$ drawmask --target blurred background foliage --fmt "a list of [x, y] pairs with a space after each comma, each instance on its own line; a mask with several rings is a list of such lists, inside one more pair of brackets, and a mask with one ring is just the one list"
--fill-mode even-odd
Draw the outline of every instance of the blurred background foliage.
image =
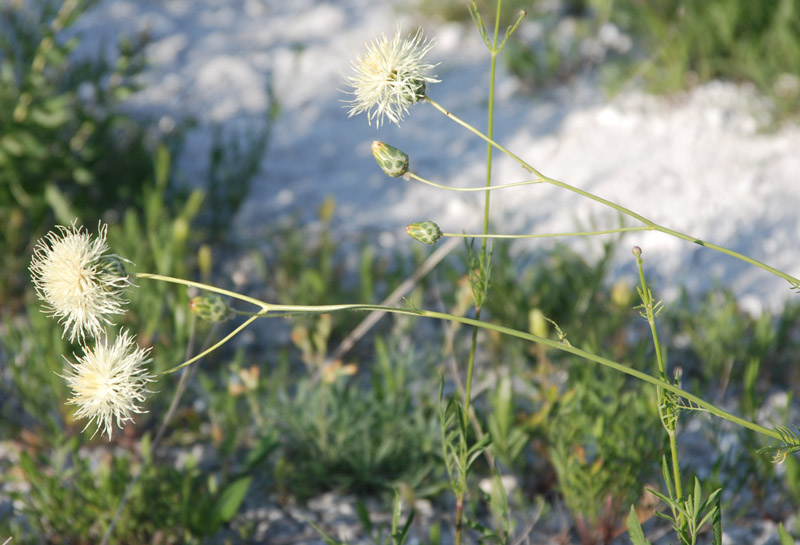
[[101, 51], [97, 58], [80, 60], [71, 55], [80, 40], [76, 35], [66, 39], [67, 31], [94, 2], [80, 0], [67, 2], [4, 2], [0, 8], [0, 223], [6, 226], [0, 235], [0, 249], [4, 256], [2, 273], [5, 280], [0, 295], [0, 304], [5, 310], [20, 304], [11, 294], [21, 293], [27, 280], [19, 274], [25, 268], [31, 242], [55, 221], [70, 225], [77, 216], [89, 225], [110, 209], [118, 212], [132, 205], [141, 206], [141, 189], [149, 177], [151, 162], [143, 126], [120, 111], [121, 102], [137, 89], [133, 80], [143, 67], [145, 37], [120, 40], [115, 61], [109, 61]]
[[[751, 84], [769, 101], [774, 121], [796, 119], [800, 108], [800, 1], [780, 0], [745, 2], [737, 0], [717, 0], [712, 2], [675, 0], [508, 0], [502, 4], [505, 14], [521, 10], [527, 11], [525, 23], [514, 36], [504, 57], [508, 67], [527, 88], [539, 88], [561, 83], [588, 70], [599, 69], [602, 80], [610, 92], [618, 92], [623, 86], [638, 85], [654, 93], [675, 93], [715, 79]], [[445, 0], [437, 3], [419, 1], [414, 5], [417, 13], [442, 20], [469, 23], [469, 17], [460, 0]], [[483, 1], [476, 2], [490, 27], [494, 25], [494, 3]], [[500, 22], [501, 33], [511, 19]]]
[[[8, 0], [0, 4], [0, 226], [0, 276], [0, 435], [10, 454], [0, 457], [0, 537], [13, 534], [15, 543], [97, 543], [135, 470], [144, 468], [112, 541], [119, 543], [198, 543], [220, 534], [233, 537], [231, 522], [247, 502], [302, 500], [330, 490], [391, 497], [396, 487], [407, 499], [446, 503], [435, 395], [440, 375], [449, 376], [466, 353], [457, 329], [399, 319], [387, 320], [340, 362], [326, 357], [361, 319], [361, 315], [311, 316], [296, 320], [270, 319], [196, 366], [162, 450], [148, 448], [176, 388], [176, 376], [161, 378], [143, 416], [108, 443], [81, 433], [83, 422], [73, 422], [60, 369], [75, 348], [64, 341], [29, 289], [27, 268], [33, 243], [55, 223], [82, 222], [91, 232], [99, 219], [109, 223], [109, 243], [115, 252], [135, 262], [138, 270], [207, 281], [279, 302], [307, 304], [381, 300], [424, 259], [422, 252], [385, 252], [367, 235], [344, 246], [335, 236], [336, 202], [327, 200], [310, 226], [293, 221], [272, 226], [256, 240], [230, 240], [229, 228], [261, 163], [279, 107], [274, 95], [266, 116], [240, 133], [215, 130], [206, 182], [183, 186], [175, 166], [185, 125], [166, 135], [151, 121], [126, 114], [123, 101], [136, 90], [148, 37], [121, 38], [112, 57], [75, 58], [79, 39], [68, 30], [96, 0]], [[526, 512], [542, 497], [569, 510], [582, 543], [607, 543], [621, 526], [629, 504], [648, 505], [643, 486], [658, 474], [659, 436], [650, 389], [547, 349], [488, 335], [479, 361], [475, 403], [478, 425], [491, 433], [495, 467], [517, 485], [508, 493], [513, 511]], [[797, 0], [692, 2], [628, 0], [505, 1], [503, 6], [530, 12], [504, 59], [522, 84], [532, 88], [564, 82], [582, 70], [597, 68], [612, 90], [634, 81], [660, 93], [677, 91], [717, 78], [749, 82], [773, 101], [776, 120], [798, 114], [800, 32]], [[648, 329], [635, 310], [634, 278], [616, 277], [609, 264], [624, 238], [606, 243], [599, 254], [556, 244], [520, 255], [511, 244], [495, 245], [492, 285], [484, 319], [568, 342], [647, 371], [654, 370]], [[792, 396], [775, 401], [777, 392], [797, 390], [800, 304], [788, 303], [782, 313], [755, 317], [743, 310], [732, 293], [722, 288], [701, 296], [684, 295], [662, 314], [663, 337], [669, 340], [669, 367], [682, 369], [686, 388], [712, 394], [748, 418], [767, 417], [787, 425]], [[217, 326], [195, 321], [188, 311], [189, 291], [157, 282], [138, 282], [122, 324], [155, 350], [154, 371], [165, 371], [235, 327], [237, 320]], [[781, 473], [750, 449], [726, 449], [731, 432], [717, 427], [704, 432], [716, 448], [711, 481], [754, 494], [726, 498], [738, 510], [778, 518], [800, 505], [800, 469], [793, 459]], [[457, 252], [409, 295], [411, 303], [465, 314], [470, 303], [464, 252]], [[423, 18], [465, 19], [462, 1], [416, 3], [413, 11]], [[761, 501], [770, 485], [788, 491], [786, 505], [772, 509]], [[210, 461], [183, 455], [196, 444], [208, 449]], [[487, 520], [476, 501], [465, 506], [473, 519]], [[236, 527], [242, 540], [253, 533], [246, 525]], [[481, 459], [478, 471], [490, 476], [490, 466]], [[242, 263], [247, 272], [243, 280], [234, 274]], [[759, 441], [743, 432], [744, 445]]]

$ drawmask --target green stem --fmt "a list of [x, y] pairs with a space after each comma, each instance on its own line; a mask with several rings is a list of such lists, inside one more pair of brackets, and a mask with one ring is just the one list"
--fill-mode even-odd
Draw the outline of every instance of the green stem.
[[430, 104], [436, 109], [455, 122], [485, 141], [489, 144], [514, 160], [529, 172], [543, 179], [545, 178], [539, 171], [514, 154], [509, 150], [485, 135], [479, 130], [451, 113], [430, 97], [426, 95], [424, 100]]
[[[602, 357], [572, 346], [524, 332], [485, 322], [480, 322], [473, 319], [427, 310], [420, 310], [412, 313], [418, 316], [451, 321], [483, 328], [505, 335], [514, 337], [540, 344], [587, 359], [674, 393], [714, 415], [732, 422], [738, 425], [775, 439], [782, 440], [784, 439], [778, 432], [740, 418], [719, 408], [708, 402], [670, 383], [612, 360]], [[406, 309], [396, 309], [408, 315]], [[386, 309], [389, 313], [394, 311]]]
[[223, 345], [243, 330], [258, 318], [267, 314], [264, 312], [252, 316], [247, 320], [218, 342], [200, 353], [178, 365], [161, 373], [163, 375], [175, 372], [206, 356]]
[[462, 537], [462, 532], [463, 504], [464, 496], [463, 494], [456, 497], [456, 518], [455, 539], [454, 541], [455, 545], [461, 545]]
[[[468, 361], [464, 398], [465, 418], [470, 419], [471, 393], [474, 370], [474, 364], [477, 345], [477, 338], [478, 328], [476, 327], [472, 329], [470, 351]], [[479, 306], [475, 312], [475, 320], [480, 322], [481, 309]]]
[[[677, 500], [682, 501], [683, 499], [679, 460], [678, 458], [677, 443], [674, 431], [668, 433], [670, 448], [670, 452], [675, 490], [676, 498]], [[678, 517], [679, 524], [685, 524], [684, 516], [680, 513]]]
[[274, 308], [274, 306], [254, 298], [250, 297], [228, 290], [220, 288], [199, 282], [162, 275], [149, 273], [136, 273], [132, 276], [136, 278], [152, 279], [196, 288], [226, 296], [252, 304], [259, 307], [265, 311]]
[[502, 189], [544, 183], [543, 179], [528, 180], [487, 187], [456, 187], [439, 184], [423, 178], [412, 172], [408, 172], [405, 176], [409, 178], [436, 188], [457, 192], [485, 192]]
[[[498, 0], [496, 9], [495, 26], [492, 46], [491, 50], [488, 109], [487, 128], [487, 134], [491, 140], [493, 134], [494, 100], [496, 73], [497, 45], [499, 32], [499, 23], [501, 12], [502, 0]], [[472, 381], [474, 372], [474, 366], [477, 343], [477, 327], [472, 333], [465, 388], [464, 406], [466, 418], [469, 418], [470, 413]], [[490, 202], [492, 178], [492, 165], [493, 149], [492, 145], [488, 143], [487, 148], [485, 196], [484, 201], [483, 234], [488, 234], [490, 215]], [[481, 244], [481, 281], [483, 281], [483, 275], [487, 274], [486, 256], [487, 252], [487, 238], [483, 237]], [[475, 319], [480, 321], [481, 307], [477, 306], [475, 312]]]
[[[502, 0], [497, 0], [495, 24], [491, 53], [489, 83], [489, 91], [487, 125], [487, 133], [491, 139], [493, 134], [494, 100], [496, 73], [497, 45], [499, 33], [499, 23], [501, 12]], [[464, 410], [465, 418], [470, 419], [471, 399], [471, 394], [477, 345], [478, 327], [472, 330], [470, 349], [468, 360], [464, 399]], [[492, 179], [492, 167], [493, 147], [487, 144], [486, 178], [484, 201], [483, 233], [488, 234], [490, 215], [490, 202]], [[482, 238], [481, 245], [481, 255], [480, 264], [481, 268], [479, 281], [485, 284], [484, 275], [488, 274], [488, 267], [486, 263], [487, 247], [487, 238]], [[475, 313], [475, 320], [480, 321], [482, 306], [476, 306]], [[458, 533], [456, 542], [460, 542], [460, 531]], [[459, 510], [458, 517], [459, 527], [461, 514]]]
[[[652, 294], [646, 282], [641, 255], [641, 249], [637, 247], [634, 253], [636, 260], [641, 284], [640, 293], [653, 340], [659, 373], [662, 381], [667, 382], [667, 377], [663, 354], [655, 321], [656, 315], [656, 304], [653, 299]], [[668, 436], [676, 499], [682, 501], [683, 497], [677, 446], [676, 429], [679, 409], [669, 402], [662, 406], [663, 390], [657, 388], [660, 415]], [[683, 525], [685, 523], [683, 515], [679, 515], [679, 524]], [[670, 423], [667, 427], [664, 415], [665, 410]]]
[[[498, 0], [496, 14], [492, 48], [491, 51], [488, 107], [487, 130], [487, 134], [490, 141], [493, 137], [494, 99], [495, 90], [497, 56], [498, 52], [497, 45], [499, 33], [499, 23], [501, 12], [501, 7], [502, 1]], [[488, 231], [490, 216], [490, 198], [491, 194], [489, 189], [492, 184], [492, 170], [493, 148], [491, 143], [487, 142], [486, 179], [486, 186], [484, 212], [483, 231], [485, 235]], [[484, 239], [482, 243], [482, 254], [485, 259], [486, 254], [486, 240]]]
[[282, 311], [302, 313], [307, 312], [330, 312], [379, 310], [395, 314], [430, 318], [449, 321], [493, 331], [505, 335], [544, 345], [600, 364], [676, 394], [712, 414], [741, 426], [777, 440], [784, 441], [784, 437], [777, 432], [733, 415], [670, 383], [620, 363], [556, 341], [499, 325], [468, 318], [434, 311], [369, 304], [348, 304], [315, 306], [295, 305], [278, 305], [269, 303], [202, 283], [155, 274], [137, 273], [135, 277], [159, 280], [181, 285], [189, 286], [233, 297], [240, 300], [250, 302], [264, 309], [264, 312], [250, 320], [260, 317], [269, 317], [271, 311]]
[[539, 238], [600, 235], [610, 234], [624, 232], [631, 232], [648, 231], [653, 230], [649, 227], [640, 226], [642, 227], [625, 227], [606, 230], [579, 232], [548, 233], [521, 235], [489, 234], [442, 233], [443, 237], [480, 238], [503, 239], [518, 239]]
[[654, 343], [658, 368], [661, 379], [667, 382], [667, 376], [658, 334], [655, 321], [655, 305], [650, 291], [646, 282], [643, 267], [643, 261], [641, 258], [641, 248], [635, 247], [635, 256], [637, 263], [641, 286], [641, 297], [644, 305], [646, 317], [649, 325]]
[[426, 96], [426, 101], [453, 121], [465, 128], [511, 158], [528, 171], [539, 177], [542, 181], [578, 194], [614, 209], [645, 224], [652, 229], [720, 252], [753, 265], [773, 274], [785, 280], [794, 286], [800, 286], [800, 279], [785, 273], [760, 261], [756, 260], [745, 255], [712, 243], [660, 225], [622, 206], [563, 182], [548, 177], [498, 143], [485, 135], [475, 128], [448, 111], [431, 98]]

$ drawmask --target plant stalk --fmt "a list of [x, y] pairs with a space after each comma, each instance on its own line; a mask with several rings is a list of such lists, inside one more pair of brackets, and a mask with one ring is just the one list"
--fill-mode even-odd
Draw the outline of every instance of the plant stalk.
[[518, 239], [541, 238], [578, 236], [589, 236], [611, 234], [625, 232], [632, 232], [651, 231], [651, 227], [641, 226], [636, 227], [624, 227], [606, 230], [578, 232], [545, 233], [521, 235], [493, 234], [477, 234], [455, 233], [442, 233], [442, 237], [476, 238], [499, 239]]
[[784, 441], [784, 437], [776, 431], [745, 420], [719, 408], [697, 396], [673, 384], [615, 361], [560, 342], [503, 326], [460, 316], [424, 309], [395, 307], [371, 304], [346, 304], [313, 306], [272, 304], [207, 284], [168, 276], [144, 273], [137, 273], [133, 276], [137, 278], [158, 280], [200, 289], [227, 296], [262, 307], [265, 311], [252, 318], [269, 317], [272, 311], [298, 313], [326, 313], [350, 311], [366, 311], [379, 310], [394, 314], [423, 317], [454, 322], [477, 327], [553, 348], [605, 366], [676, 394], [690, 402], [716, 416], [748, 429], [777, 440]]
[[762, 269], [787, 281], [794, 287], [800, 288], [800, 279], [788, 274], [757, 260], [740, 253], [684, 233], [660, 225], [620, 205], [566, 183], [547, 177], [522, 159], [472, 126], [451, 113], [430, 97], [426, 96], [426, 101], [449, 118], [485, 141], [489, 144], [508, 156], [522, 166], [527, 171], [539, 177], [542, 181], [578, 194], [605, 205], [639, 221], [654, 230], [709, 248], [743, 261]]
[[[664, 396], [663, 390], [659, 388], [658, 393], [659, 412], [667, 434], [669, 442], [675, 493], [678, 500], [682, 501], [683, 497], [677, 446], [676, 429], [679, 409], [669, 402], [663, 403]], [[653, 300], [652, 293], [646, 282], [643, 267], [640, 248], [635, 255], [641, 283], [640, 293], [653, 340], [659, 373], [661, 381], [668, 382], [666, 369], [655, 320], [656, 316], [656, 304]], [[666, 426], [663, 414], [665, 410], [669, 413], [670, 425]], [[683, 515], [679, 515], [679, 521], [681, 525], [686, 524]]]

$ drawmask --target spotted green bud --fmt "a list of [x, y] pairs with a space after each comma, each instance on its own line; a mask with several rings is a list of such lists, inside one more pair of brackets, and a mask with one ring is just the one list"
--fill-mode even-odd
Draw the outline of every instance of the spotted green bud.
[[410, 236], [419, 241], [428, 244], [434, 244], [440, 240], [442, 236], [442, 233], [438, 225], [431, 221], [425, 221], [421, 222], [416, 222], [411, 224], [406, 227], [406, 231]]
[[231, 315], [230, 309], [225, 299], [217, 294], [206, 294], [197, 296], [191, 299], [189, 305], [191, 312], [195, 314], [202, 319], [209, 322], [219, 322], [227, 320]]
[[391, 177], [400, 177], [408, 171], [409, 163], [408, 155], [400, 150], [382, 142], [374, 141], [371, 148], [374, 157], [381, 168], [384, 172]]

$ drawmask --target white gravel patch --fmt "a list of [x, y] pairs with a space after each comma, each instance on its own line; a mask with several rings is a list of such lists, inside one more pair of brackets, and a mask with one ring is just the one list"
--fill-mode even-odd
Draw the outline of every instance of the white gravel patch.
[[[413, 245], [403, 232], [406, 223], [431, 218], [447, 232], [480, 231], [482, 201], [478, 195], [459, 195], [384, 177], [370, 156], [370, 142], [379, 138], [409, 153], [413, 169], [423, 177], [459, 186], [480, 186], [484, 181], [485, 145], [427, 105], [417, 105], [402, 126], [368, 127], [365, 115], [348, 119], [342, 78], [365, 43], [381, 33], [393, 33], [399, 21], [409, 30], [421, 23], [410, 19], [401, 2], [278, 0], [105, 0], [80, 22], [86, 52], [113, 41], [117, 35], [147, 30], [152, 37], [144, 89], [130, 100], [130, 107], [144, 113], [181, 119], [191, 115], [200, 125], [190, 136], [181, 165], [189, 179], [203, 179], [212, 123], [245, 124], [261, 117], [269, 104], [268, 84], [282, 108], [260, 172], [235, 224], [242, 236], [254, 237], [276, 217], [300, 208], [312, 213], [328, 194], [336, 197], [343, 234], [376, 229], [384, 245]], [[497, 89], [495, 138], [548, 175], [618, 203], [664, 225], [747, 254], [795, 276], [800, 276], [797, 209], [800, 202], [800, 130], [793, 125], [767, 135], [759, 132], [762, 107], [749, 88], [714, 82], [672, 98], [656, 98], [633, 90], [609, 100], [590, 78], [579, 79], [571, 86], [529, 96], [519, 93], [517, 82], [500, 68]], [[642, 246], [646, 265], [661, 278], [662, 296], [684, 284], [692, 289], [709, 287], [717, 280], [731, 286], [750, 310], [775, 309], [793, 293], [784, 280], [721, 254], [656, 232], [626, 236], [623, 247]], [[468, 27], [423, 22], [425, 33], [439, 43], [430, 55], [442, 83], [429, 86], [429, 94], [455, 114], [478, 126], [485, 125], [488, 57], [476, 32]], [[554, 187], [535, 186], [493, 193], [492, 214], [496, 231], [523, 233], [568, 231], [595, 225], [602, 229], [619, 225], [616, 212]], [[527, 176], [515, 163], [496, 154], [495, 183], [523, 180]], [[617, 263], [630, 268], [632, 260], [628, 251], [620, 252]], [[540, 241], [521, 245], [521, 252], [550, 243]]]

